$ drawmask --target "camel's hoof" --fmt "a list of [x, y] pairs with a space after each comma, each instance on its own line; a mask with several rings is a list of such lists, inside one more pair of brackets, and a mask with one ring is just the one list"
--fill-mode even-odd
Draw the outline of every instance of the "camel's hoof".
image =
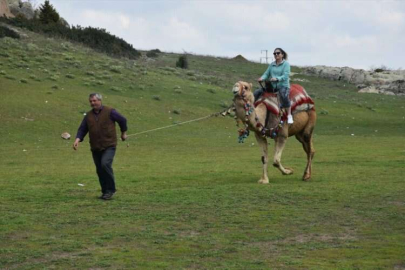
[[267, 179], [268, 180], [261, 179], [257, 182], [260, 184], [269, 184], [269, 180]]
[[293, 173], [293, 169], [289, 168], [285, 168], [283, 174], [286, 175], [292, 175]]
[[305, 181], [309, 181], [311, 179], [311, 175], [307, 174], [305, 175], [304, 175], [302, 180]]

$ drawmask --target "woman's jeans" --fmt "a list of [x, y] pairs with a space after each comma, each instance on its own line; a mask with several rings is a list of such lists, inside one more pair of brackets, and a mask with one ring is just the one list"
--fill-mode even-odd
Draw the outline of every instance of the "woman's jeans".
[[[291, 106], [291, 103], [289, 97], [290, 92], [290, 88], [284, 87], [280, 87], [279, 86], [278, 91], [280, 98], [281, 104], [281, 108], [287, 108]], [[262, 96], [264, 92], [262, 88], [259, 88], [254, 91], [255, 102]]]

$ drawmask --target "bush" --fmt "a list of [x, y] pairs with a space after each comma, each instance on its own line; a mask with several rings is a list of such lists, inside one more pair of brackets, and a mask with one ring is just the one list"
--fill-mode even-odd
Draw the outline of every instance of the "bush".
[[150, 58], [154, 58], [158, 57], [158, 53], [154, 52], [155, 51], [150, 51], [146, 53], [146, 56]]
[[4, 26], [1, 26], [0, 24], [0, 38], [8, 37], [16, 39], [19, 39], [20, 38], [19, 34], [12, 30]]
[[182, 55], [182, 57], [181, 55], [176, 63], [176, 67], [182, 68], [183, 69], [187, 69], [188, 67], [188, 60], [186, 55]]
[[110, 71], [114, 72], [115, 73], [121, 73], [121, 71], [122, 67], [120, 66], [111, 66]]

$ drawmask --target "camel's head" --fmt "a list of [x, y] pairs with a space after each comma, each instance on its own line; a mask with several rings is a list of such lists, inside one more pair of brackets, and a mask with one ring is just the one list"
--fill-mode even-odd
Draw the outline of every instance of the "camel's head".
[[235, 97], [238, 96], [242, 98], [246, 97], [247, 95], [252, 94], [252, 84], [246, 82], [240, 81], [239, 81], [233, 86], [232, 90], [232, 94], [233, 93]]

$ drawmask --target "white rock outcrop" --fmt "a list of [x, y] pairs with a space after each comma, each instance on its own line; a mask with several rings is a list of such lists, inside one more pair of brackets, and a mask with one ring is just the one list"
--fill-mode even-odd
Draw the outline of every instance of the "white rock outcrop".
[[33, 19], [35, 15], [35, 11], [31, 3], [29, 2], [25, 2], [18, 0], [7, 0], [9, 5], [10, 12], [15, 16], [22, 16], [26, 18], [27, 19]]
[[405, 70], [398, 70], [394, 71], [386, 70], [380, 72], [372, 71], [367, 71], [360, 69], [356, 69], [345, 67], [311, 66], [313, 67], [303, 67], [303, 74], [315, 76], [332, 80], [339, 80], [354, 84], [359, 88], [361, 93], [375, 93], [391, 95], [405, 95]]

